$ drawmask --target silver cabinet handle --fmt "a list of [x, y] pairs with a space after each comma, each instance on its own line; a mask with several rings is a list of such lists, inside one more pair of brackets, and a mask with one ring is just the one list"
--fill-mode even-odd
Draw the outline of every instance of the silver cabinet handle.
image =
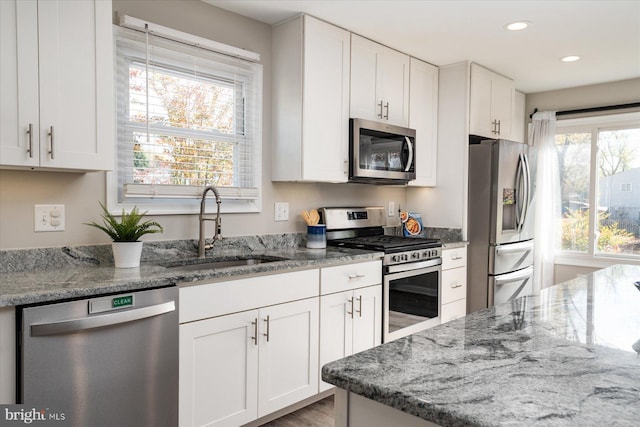
[[449, 286], [453, 289], [457, 288], [462, 287], [462, 284], [458, 282], [454, 282], [456, 283], [453, 283]]
[[31, 336], [42, 336], [69, 333], [95, 328], [107, 326], [139, 320], [164, 314], [171, 312], [175, 310], [175, 301], [170, 301], [161, 304], [130, 310], [114, 313], [68, 320], [56, 322], [31, 324]]
[[361, 295], [357, 298], [359, 302], [359, 309], [355, 311], [358, 313], [359, 317], [362, 317], [362, 295]]
[[349, 314], [353, 320], [354, 316], [354, 300], [355, 299], [351, 298], [347, 300], [349, 301], [348, 302], [351, 306], [351, 311], [347, 311], [347, 314]]
[[354, 280], [362, 278], [366, 277], [364, 276], [366, 275], [361, 273], [358, 273], [354, 274], [349, 274], [348, 276], [348, 280]]
[[501, 120], [497, 120], [497, 134], [500, 135], [501, 133]]
[[266, 319], [263, 320], [266, 322], [266, 333], [262, 335], [266, 336], [266, 341], [269, 342], [270, 336], [270, 316], [268, 315]]
[[387, 121], [389, 118], [389, 102], [387, 102], [385, 106], [386, 110], [386, 115], [384, 117]]
[[258, 318], [255, 318], [255, 321], [251, 322], [251, 323], [254, 327], [254, 336], [250, 338], [253, 340], [254, 340], [254, 345], [258, 346]]
[[379, 111], [378, 117], [382, 119], [383, 117], [383, 102], [382, 99], [378, 105], [379, 109], [380, 107], [380, 113]]
[[505, 254], [521, 252], [526, 252], [534, 250], [534, 244], [533, 240], [529, 240], [531, 241], [526, 241], [522, 242], [496, 246], [496, 254]]
[[51, 160], [55, 159], [54, 146], [54, 127], [50, 125], [50, 129], [48, 134], [50, 138], [50, 148], [49, 152]]
[[28, 146], [27, 153], [29, 154], [29, 158], [33, 158], [33, 124], [29, 122], [27, 133], [29, 137], [28, 140]]
[[462, 259], [463, 257], [459, 255], [453, 255], [449, 258], [452, 260], [453, 260], [453, 261]]

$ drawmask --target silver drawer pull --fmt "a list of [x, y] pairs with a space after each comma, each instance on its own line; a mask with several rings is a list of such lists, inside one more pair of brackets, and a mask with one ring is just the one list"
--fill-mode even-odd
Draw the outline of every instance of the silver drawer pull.
[[456, 261], [454, 260], [459, 260], [463, 258], [462, 256], [456, 255], [455, 256], [451, 256], [451, 258], [449, 259]]
[[454, 282], [456, 283], [453, 283], [449, 286], [453, 289], [457, 288], [462, 287], [462, 284], [458, 282]]
[[365, 274], [358, 273], [356, 274], [349, 274], [348, 277], [349, 280], [353, 280], [366, 277], [365, 276]]

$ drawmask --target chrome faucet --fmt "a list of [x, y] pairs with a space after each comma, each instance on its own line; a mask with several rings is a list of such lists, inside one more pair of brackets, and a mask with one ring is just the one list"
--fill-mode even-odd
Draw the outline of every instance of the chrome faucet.
[[[221, 228], [220, 207], [222, 201], [216, 186], [207, 186], [203, 192], [201, 200], [199, 218], [199, 231], [198, 254], [198, 258], [204, 258], [206, 249], [212, 249], [217, 240], [222, 240]], [[208, 191], [212, 191], [215, 196], [217, 206], [217, 210], [215, 219], [207, 218], [205, 216], [205, 202]], [[204, 221], [215, 221], [215, 230], [212, 243], [206, 245], [206, 240], [204, 236]]]

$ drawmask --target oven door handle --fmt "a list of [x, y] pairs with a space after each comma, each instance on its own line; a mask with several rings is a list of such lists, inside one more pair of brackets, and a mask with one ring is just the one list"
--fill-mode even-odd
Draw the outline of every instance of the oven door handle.
[[402, 264], [393, 265], [388, 267], [388, 272], [391, 273], [410, 271], [416, 270], [424, 268], [435, 267], [439, 266], [443, 263], [441, 258], [437, 258], [435, 259], [427, 260], [423, 261], [406, 263]]

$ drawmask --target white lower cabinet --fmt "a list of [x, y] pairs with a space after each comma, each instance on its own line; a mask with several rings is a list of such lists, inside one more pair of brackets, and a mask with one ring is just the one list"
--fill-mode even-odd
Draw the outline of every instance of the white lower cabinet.
[[[373, 347], [382, 343], [382, 304], [381, 261], [363, 263], [322, 269], [321, 274], [321, 289], [323, 294], [320, 298], [320, 377], [322, 365]], [[320, 380], [320, 393], [334, 386]]]
[[309, 299], [278, 305], [260, 310], [259, 323], [259, 362], [258, 389], [258, 418], [318, 393], [318, 356], [319, 334], [318, 320], [319, 314], [319, 297]]
[[258, 410], [258, 345], [254, 344], [255, 328], [252, 324], [258, 317], [258, 309], [180, 325], [180, 381], [179, 390], [180, 426], [238, 426], [249, 422], [257, 418]]
[[442, 266], [441, 293], [441, 311], [440, 315], [442, 324], [466, 315], [467, 272], [466, 263], [467, 256], [466, 251], [466, 247], [459, 248], [445, 249], [442, 253], [442, 257], [443, 261]]
[[196, 285], [186, 286], [180, 289], [180, 356], [179, 414], [180, 426], [237, 426], [245, 424], [318, 393], [319, 313], [319, 270], [308, 270]]

